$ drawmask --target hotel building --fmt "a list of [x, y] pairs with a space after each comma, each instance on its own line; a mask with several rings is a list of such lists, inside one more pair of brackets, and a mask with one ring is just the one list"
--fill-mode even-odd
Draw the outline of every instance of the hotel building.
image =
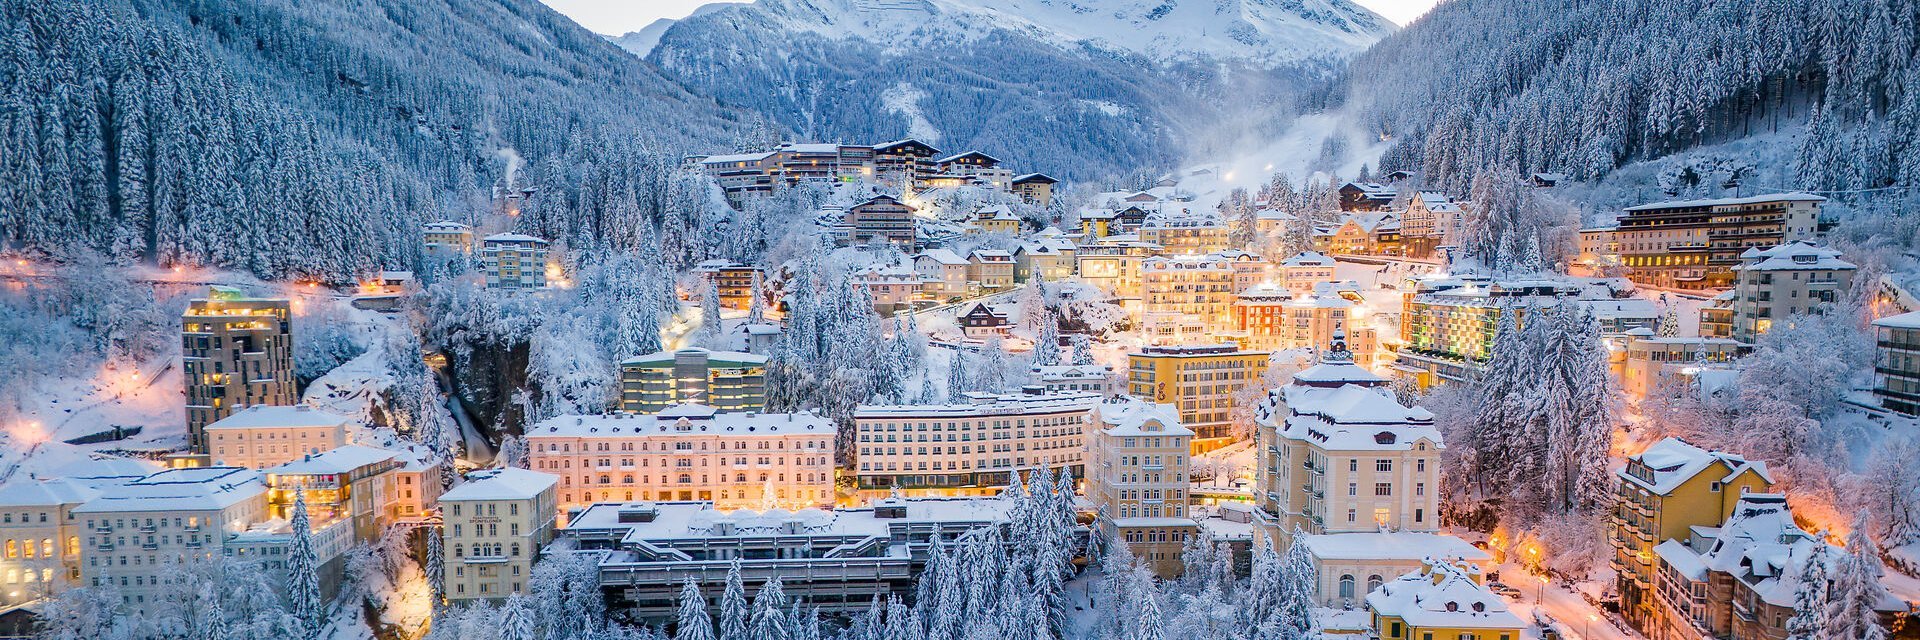
[[1039, 469], [1053, 471], [1065, 467], [1080, 475], [1092, 411], [1102, 395], [1094, 393], [1046, 393], [1035, 386], [1017, 394], [968, 393], [960, 403], [927, 405], [864, 405], [855, 410], [857, 487], [863, 497], [884, 495], [893, 488], [920, 495], [994, 495], [1008, 483], [1012, 471]]
[[1764, 249], [1752, 248], [1740, 254], [1740, 264], [1732, 268], [1734, 281], [1733, 318], [1733, 338], [1751, 342], [1774, 325], [1794, 315], [1820, 313], [1842, 300], [1847, 293], [1857, 266], [1840, 259], [1840, 251], [1798, 242]]
[[99, 587], [112, 584], [131, 615], [158, 613], [177, 589], [172, 581], [184, 563], [207, 562], [233, 553], [228, 545], [255, 525], [269, 519], [266, 488], [256, 471], [231, 467], [198, 467], [166, 470], [126, 484], [101, 488], [100, 495], [70, 510], [73, 517], [81, 523], [82, 584]]
[[1247, 385], [1259, 385], [1268, 365], [1270, 354], [1264, 351], [1243, 351], [1232, 344], [1214, 345], [1154, 346], [1129, 354], [1128, 393], [1151, 402], [1176, 405], [1179, 410], [1181, 423], [1196, 433], [1193, 442], [1194, 453], [1203, 453], [1232, 443], [1231, 414], [1234, 395]]
[[1879, 319], [1873, 322], [1876, 348], [1874, 363], [1875, 380], [1872, 392], [1884, 409], [1908, 416], [1920, 415], [1920, 312], [1912, 312]]
[[1824, 198], [1802, 192], [1744, 197], [1653, 203], [1626, 208], [1609, 236], [1605, 228], [1582, 231], [1583, 244], [1597, 248], [1617, 247], [1618, 255], [1597, 254], [1596, 261], [1625, 265], [1628, 277], [1636, 283], [1669, 288], [1700, 289], [1726, 288], [1734, 284], [1733, 270], [1746, 250], [1814, 239], [1818, 234], [1818, 218]]
[[189, 450], [195, 453], [210, 453], [204, 429], [240, 408], [258, 405], [286, 406], [295, 403], [295, 387], [288, 299], [251, 299], [234, 287], [211, 286], [206, 298], [191, 301], [182, 318], [182, 355]]
[[1665, 624], [1655, 596], [1663, 579], [1657, 563], [1656, 548], [1664, 548], [1669, 541], [1689, 539], [1697, 528], [1719, 527], [1735, 514], [1743, 496], [1768, 492], [1773, 484], [1765, 464], [1732, 454], [1701, 449], [1676, 438], [1668, 438], [1629, 458], [1625, 467], [1616, 472], [1618, 480], [1614, 506], [1608, 522], [1608, 541], [1615, 551], [1610, 562], [1617, 575], [1620, 612], [1630, 625], [1649, 635]]
[[1141, 317], [1142, 330], [1151, 344], [1184, 344], [1204, 339], [1207, 335], [1232, 329], [1235, 298], [1235, 272], [1227, 259], [1217, 256], [1183, 256], [1146, 258], [1141, 265], [1142, 294]]
[[555, 475], [515, 468], [471, 472], [469, 479], [441, 496], [443, 527], [443, 556], [445, 596], [452, 604], [502, 600], [514, 593], [525, 593], [533, 565], [541, 549], [553, 538], [557, 513], [555, 496], [558, 479]]
[[1163, 579], [1182, 573], [1181, 550], [1188, 538], [1197, 534], [1197, 525], [1188, 512], [1190, 450], [1194, 432], [1181, 425], [1176, 407], [1128, 399], [1103, 403], [1097, 408], [1094, 429], [1088, 436], [1088, 461], [1085, 479], [1087, 497], [1097, 512], [1101, 533], [1109, 539], [1124, 539], [1137, 557]]
[[444, 220], [423, 225], [422, 236], [426, 251], [448, 254], [468, 254], [473, 250], [474, 236], [471, 226], [456, 222]]
[[346, 445], [348, 419], [343, 416], [302, 404], [290, 406], [254, 406], [243, 409], [205, 427], [204, 431], [212, 464], [216, 465], [260, 469], [282, 464]]
[[79, 584], [82, 560], [80, 523], [72, 514], [73, 509], [99, 496], [99, 490], [70, 479], [43, 480], [19, 479], [0, 488], [0, 546], [0, 597], [0, 609], [50, 597], [65, 589]]
[[487, 289], [539, 289], [547, 286], [546, 271], [549, 243], [545, 240], [527, 235], [506, 233], [487, 236], [482, 240], [480, 262]]
[[698, 348], [686, 348], [674, 351], [663, 351], [627, 359], [621, 363], [621, 409], [633, 413], [655, 413], [677, 405], [690, 403], [705, 405], [723, 412], [760, 411], [765, 405], [765, 372], [767, 356], [741, 352], [714, 351]]
[[565, 511], [604, 501], [695, 500], [710, 502], [724, 510], [747, 508], [799, 508], [832, 504], [834, 497], [835, 427], [830, 419], [812, 414], [716, 413], [710, 406], [681, 405], [655, 415], [619, 414], [558, 416], [541, 422], [526, 429], [530, 468], [559, 477], [558, 506]]

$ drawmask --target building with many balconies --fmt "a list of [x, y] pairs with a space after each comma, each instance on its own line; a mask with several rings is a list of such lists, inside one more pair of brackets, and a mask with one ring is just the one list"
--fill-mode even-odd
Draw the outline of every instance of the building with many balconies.
[[1235, 395], [1248, 385], [1259, 385], [1269, 364], [1270, 353], [1263, 351], [1245, 351], [1231, 344], [1210, 345], [1151, 346], [1129, 354], [1128, 393], [1155, 403], [1171, 404], [1179, 408], [1181, 423], [1196, 432], [1193, 444], [1196, 453], [1203, 453], [1232, 443], [1232, 411]]
[[723, 412], [760, 411], [765, 405], [765, 372], [768, 356], [739, 352], [715, 351], [693, 347], [671, 351], [663, 351], [627, 359], [621, 363], [621, 409], [628, 412], [646, 414], [688, 403], [701, 404]]
[[1749, 342], [1771, 329], [1772, 325], [1794, 315], [1824, 312], [1845, 298], [1857, 266], [1840, 259], [1840, 251], [1799, 242], [1764, 249], [1751, 248], [1740, 254], [1739, 265], [1731, 267], [1734, 282], [1733, 315], [1733, 338]]
[[195, 453], [210, 453], [204, 428], [232, 414], [237, 409], [258, 405], [283, 406], [294, 404], [296, 391], [292, 358], [291, 326], [288, 300], [251, 298], [232, 286], [210, 286], [207, 297], [191, 301], [182, 318], [182, 360], [189, 450]]
[[1149, 403], [1130, 398], [1100, 403], [1088, 442], [1088, 458], [1085, 478], [1087, 498], [1096, 510], [1102, 536], [1125, 540], [1134, 554], [1163, 579], [1182, 573], [1181, 551], [1187, 539], [1197, 534], [1197, 524], [1188, 511], [1190, 448], [1194, 432], [1180, 423], [1177, 409], [1173, 405]]
[[1765, 464], [1728, 453], [1704, 450], [1677, 438], [1668, 438], [1629, 458], [1625, 467], [1616, 472], [1618, 483], [1608, 525], [1608, 540], [1614, 551], [1610, 564], [1617, 574], [1620, 613], [1630, 625], [1648, 635], [1667, 623], [1655, 596], [1661, 580], [1655, 549], [1668, 541], [1691, 539], [1694, 529], [1717, 527], [1733, 516], [1743, 496], [1768, 492], [1773, 484]]

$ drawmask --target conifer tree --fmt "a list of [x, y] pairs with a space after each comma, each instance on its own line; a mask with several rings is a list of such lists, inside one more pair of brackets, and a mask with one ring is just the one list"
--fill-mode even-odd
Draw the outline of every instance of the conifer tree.
[[288, 592], [293, 615], [298, 621], [304, 638], [315, 638], [319, 636], [324, 620], [324, 611], [320, 593], [317, 554], [314, 544], [304, 493], [299, 491], [296, 496], [293, 514], [290, 521], [292, 540], [289, 546], [287, 563], [290, 582]]

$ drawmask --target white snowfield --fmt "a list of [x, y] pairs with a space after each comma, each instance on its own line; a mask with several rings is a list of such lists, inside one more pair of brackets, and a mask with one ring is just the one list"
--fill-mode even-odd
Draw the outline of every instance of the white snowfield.
[[857, 37], [900, 49], [936, 41], [975, 41], [998, 29], [1012, 30], [1067, 49], [1083, 45], [1114, 52], [1139, 55], [1162, 63], [1211, 60], [1238, 60], [1271, 67], [1314, 58], [1343, 57], [1359, 52], [1395, 29], [1390, 21], [1346, 0], [759, 0], [757, 7], [783, 20], [789, 28], [835, 37]]

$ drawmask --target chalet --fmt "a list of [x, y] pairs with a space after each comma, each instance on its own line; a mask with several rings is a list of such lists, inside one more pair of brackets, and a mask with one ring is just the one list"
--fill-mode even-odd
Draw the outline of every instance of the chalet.
[[997, 312], [984, 303], [977, 303], [958, 319], [966, 338], [983, 340], [1007, 336], [1012, 324], [1007, 314]]
[[1401, 222], [1395, 213], [1375, 211], [1355, 214], [1343, 214], [1339, 225], [1333, 228], [1328, 248], [1329, 252], [1339, 255], [1399, 255]]
[[1387, 208], [1395, 198], [1397, 191], [1394, 187], [1370, 182], [1347, 182], [1339, 188], [1339, 204], [1342, 211], [1353, 212], [1379, 211]]
[[1059, 181], [1044, 174], [1038, 173], [1031, 173], [1013, 177], [1012, 182], [1012, 191], [1030, 203], [1045, 207], [1050, 205], [1054, 186]]
[[1530, 180], [1533, 186], [1541, 188], [1549, 188], [1554, 187], [1566, 179], [1566, 175], [1559, 173], [1534, 173], [1530, 175]]
[[906, 139], [873, 146], [873, 159], [876, 178], [884, 183], [905, 189], [921, 189], [924, 178], [940, 173], [933, 159], [940, 154], [938, 149], [915, 139]]
[[890, 196], [880, 195], [848, 209], [840, 226], [844, 231], [843, 242], [850, 246], [865, 245], [877, 239], [905, 250], [910, 250], [914, 246], [916, 227], [914, 209]]
[[1119, 233], [1118, 227], [1114, 222], [1119, 212], [1111, 209], [1090, 209], [1079, 212], [1081, 236], [1088, 241], [1105, 237]]
[[1116, 210], [1113, 220], [1113, 224], [1119, 232], [1128, 232], [1136, 230], [1143, 226], [1149, 216], [1153, 213], [1152, 209], [1135, 204]]
[[982, 207], [974, 212], [973, 229], [980, 233], [1001, 233], [1011, 235], [1016, 234], [1020, 231], [1021, 219], [1007, 205], [988, 205]]
[[1011, 190], [1013, 178], [1011, 171], [1003, 167], [998, 159], [978, 151], [969, 151], [933, 161], [939, 173], [966, 178], [979, 185], [1004, 191]]

